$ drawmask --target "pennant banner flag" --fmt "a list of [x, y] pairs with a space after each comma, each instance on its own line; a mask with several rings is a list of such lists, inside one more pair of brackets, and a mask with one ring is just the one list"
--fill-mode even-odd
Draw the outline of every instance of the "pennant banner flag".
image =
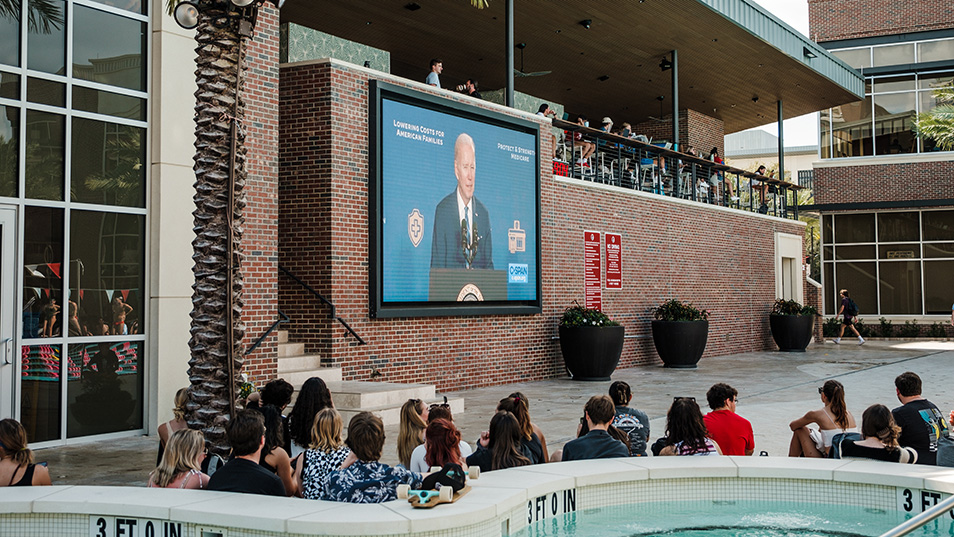
[[124, 302], [128, 300], [129, 290], [122, 290], [120, 291], [123, 298]]
[[113, 290], [107, 289], [106, 292], [108, 296], [108, 300], [111, 301], [115, 292], [115, 290]]
[[59, 263], [48, 263], [47, 265], [57, 278], [61, 278], [60, 273], [61, 268], [61, 264]]

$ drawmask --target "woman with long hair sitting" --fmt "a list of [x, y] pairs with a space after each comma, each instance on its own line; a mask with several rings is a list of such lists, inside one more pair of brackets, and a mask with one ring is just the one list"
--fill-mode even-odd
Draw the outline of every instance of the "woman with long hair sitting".
[[499, 411], [491, 418], [487, 439], [487, 447], [478, 447], [476, 452], [466, 459], [468, 466], [479, 466], [482, 472], [533, 464], [522, 442], [523, 432], [519, 422], [512, 412], [504, 411]]
[[[844, 387], [841, 383], [835, 380], [828, 380], [817, 390], [824, 406], [820, 409], [807, 412], [804, 416], [791, 422], [790, 427], [793, 432], [789, 453], [789, 457], [826, 457], [831, 446], [832, 439], [837, 433], [857, 432], [856, 422], [851, 413], [847, 410]], [[813, 423], [819, 426], [817, 431], [808, 427]]]
[[667, 444], [660, 452], [661, 456], [671, 455], [684, 456], [698, 456], [721, 455], [721, 451], [716, 442], [707, 437], [707, 431], [701, 411], [694, 398], [688, 397], [676, 397], [673, 402], [667, 414], [667, 421], [666, 432]]
[[291, 460], [284, 448], [283, 429], [283, 420], [279, 409], [273, 405], [265, 405], [258, 410], [264, 415], [265, 433], [265, 444], [261, 452], [259, 464], [263, 467], [281, 478], [287, 496], [293, 495], [297, 489], [291, 464]]
[[462, 456], [460, 448], [461, 435], [452, 422], [446, 419], [436, 419], [430, 421], [425, 432], [425, 442], [426, 448], [425, 461], [429, 467], [442, 467], [448, 464], [458, 464], [466, 469], [465, 457]]
[[458, 448], [462, 461], [472, 454], [473, 450], [468, 443], [460, 439], [460, 434], [454, 423], [452, 414], [448, 404], [438, 404], [429, 406], [428, 415], [428, 429], [425, 430], [425, 443], [418, 446], [412, 452], [409, 469], [415, 472], [424, 473], [429, 472], [432, 465], [428, 463], [427, 459], [428, 445], [429, 441], [427, 437], [430, 424], [436, 420], [442, 419], [450, 423], [458, 433]]
[[917, 460], [917, 452], [912, 448], [899, 446], [898, 439], [901, 429], [896, 424], [891, 411], [885, 406], [878, 403], [869, 407], [864, 411], [861, 432], [863, 440], [844, 439], [840, 444], [841, 458], [848, 459], [870, 459], [888, 462], [896, 462], [914, 464]]
[[521, 442], [529, 452], [531, 461], [534, 464], [548, 462], [548, 455], [545, 441], [536, 433], [530, 418], [529, 409], [529, 405], [526, 397], [519, 392], [515, 392], [506, 398], [501, 399], [497, 407], [497, 411], [506, 411], [511, 413], [517, 418], [521, 431]]
[[205, 489], [210, 478], [200, 470], [204, 454], [205, 442], [201, 432], [193, 429], [181, 429], [172, 433], [167, 444], [161, 461], [157, 468], [149, 475], [147, 486], [154, 488]]
[[338, 469], [351, 452], [342, 439], [343, 420], [335, 408], [325, 408], [319, 412], [315, 419], [312, 431], [312, 442], [309, 448], [299, 456], [296, 462], [296, 480], [299, 484], [298, 496], [308, 499], [320, 499], [323, 493], [322, 482], [329, 473]]
[[400, 464], [410, 470], [412, 453], [418, 446], [424, 443], [424, 433], [427, 426], [428, 412], [428, 407], [421, 399], [409, 399], [401, 406], [399, 433], [397, 441], [397, 451]]
[[45, 464], [34, 464], [33, 452], [27, 447], [27, 436], [25, 428], [18, 421], [11, 419], [2, 419], [0, 423], [0, 487], [9, 486], [39, 486], [52, 485], [48, 470]]
[[157, 430], [159, 438], [159, 445], [156, 465], [161, 463], [165, 447], [171, 435], [178, 430], [187, 429], [188, 425], [185, 419], [186, 405], [188, 402], [188, 388], [182, 388], [177, 391], [174, 400], [173, 419], [160, 425]]
[[311, 433], [315, 417], [324, 408], [334, 407], [331, 394], [324, 381], [319, 377], [310, 377], [302, 386], [293, 408], [288, 417], [288, 427], [290, 436], [289, 453], [291, 457], [296, 457], [307, 448], [311, 441]]

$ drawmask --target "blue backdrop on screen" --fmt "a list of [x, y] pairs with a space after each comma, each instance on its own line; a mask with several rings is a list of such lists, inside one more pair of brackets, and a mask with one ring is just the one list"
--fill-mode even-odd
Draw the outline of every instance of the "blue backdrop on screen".
[[536, 188], [536, 139], [533, 135], [383, 98], [381, 110], [381, 130], [383, 230], [383, 302], [428, 302], [434, 220], [437, 204], [457, 188], [454, 164], [454, 145], [461, 132], [470, 135], [474, 140], [476, 164], [474, 198], [483, 204], [490, 219], [493, 269], [506, 274], [508, 300], [536, 300], [537, 275], [536, 243], [537, 239]]

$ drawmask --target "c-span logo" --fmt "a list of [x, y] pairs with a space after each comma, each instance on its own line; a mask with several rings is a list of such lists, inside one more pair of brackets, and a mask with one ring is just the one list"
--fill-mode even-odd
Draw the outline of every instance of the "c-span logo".
[[521, 264], [511, 263], [508, 267], [508, 283], [528, 283], [528, 279], [529, 273], [528, 268], [528, 264]]
[[424, 224], [424, 220], [423, 216], [417, 208], [414, 208], [408, 217], [408, 235], [414, 247], [417, 247], [420, 243], [423, 237]]

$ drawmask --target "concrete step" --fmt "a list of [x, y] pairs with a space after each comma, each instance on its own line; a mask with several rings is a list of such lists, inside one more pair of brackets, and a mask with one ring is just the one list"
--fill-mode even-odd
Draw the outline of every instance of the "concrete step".
[[290, 357], [302, 355], [305, 353], [305, 343], [297, 343], [285, 342], [277, 344], [277, 354], [278, 358]]
[[[397, 405], [387, 405], [376, 407], [369, 407], [356, 409], [339, 407], [336, 402], [336, 407], [342, 417], [345, 427], [347, 426], [353, 416], [363, 411], [368, 411], [373, 413], [381, 418], [385, 426], [396, 425], [400, 423], [400, 411], [404, 401]], [[448, 398], [448, 404], [450, 405], [452, 414], [455, 416], [464, 412], [464, 398]], [[439, 403], [443, 403], [443, 398], [436, 398], [429, 400], [425, 400], [425, 404]]]
[[294, 386], [296, 391], [301, 388], [302, 384], [310, 378], [316, 376], [321, 378], [327, 384], [341, 382], [342, 378], [342, 368], [338, 367], [321, 367], [317, 368], [294, 371], [289, 371], [281, 372], [277, 375], [282, 378]]
[[284, 374], [321, 369], [322, 367], [320, 356], [316, 355], [303, 355], [282, 357], [277, 360], [277, 370], [280, 377]]
[[289, 340], [289, 331], [287, 330], [279, 330], [275, 333], [277, 333], [277, 343], [287, 343]]
[[335, 406], [340, 409], [359, 409], [363, 410], [396, 406], [400, 407], [406, 401], [413, 398], [430, 401], [436, 398], [434, 385], [410, 384], [400, 384], [384, 382], [349, 381], [328, 383], [328, 387], [331, 392]]

